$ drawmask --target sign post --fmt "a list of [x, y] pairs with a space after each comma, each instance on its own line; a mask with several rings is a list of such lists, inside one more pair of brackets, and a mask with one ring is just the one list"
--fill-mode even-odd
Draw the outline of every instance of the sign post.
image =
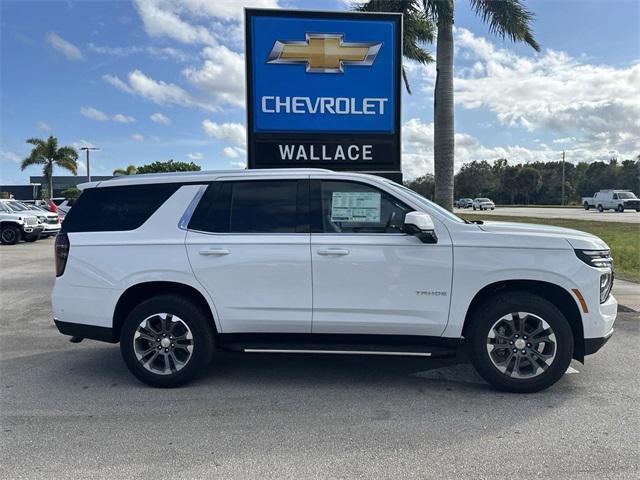
[[400, 151], [400, 115], [402, 36], [402, 14], [339, 12], [318, 12], [245, 9], [245, 16], [248, 136], [248, 168], [318, 167], [336, 170], [376, 173], [401, 182]]

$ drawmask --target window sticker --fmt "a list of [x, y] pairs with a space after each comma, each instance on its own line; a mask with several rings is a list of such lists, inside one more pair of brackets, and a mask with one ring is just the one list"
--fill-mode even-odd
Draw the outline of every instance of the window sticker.
[[380, 223], [381, 201], [381, 194], [377, 192], [332, 192], [331, 221], [338, 222]]

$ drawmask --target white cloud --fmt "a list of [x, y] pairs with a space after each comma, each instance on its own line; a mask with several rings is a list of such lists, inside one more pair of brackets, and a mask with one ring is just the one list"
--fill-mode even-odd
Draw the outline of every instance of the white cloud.
[[150, 36], [155, 37], [165, 36], [186, 44], [204, 44], [215, 45], [221, 40], [221, 36], [231, 31], [233, 36], [237, 35], [238, 28], [241, 23], [244, 7], [273, 8], [279, 8], [278, 0], [136, 0], [135, 4], [146, 31]]
[[144, 141], [144, 136], [138, 133], [134, 134], [130, 137], [134, 140], [140, 142]]
[[109, 117], [103, 112], [99, 110], [92, 107], [81, 107], [80, 111], [82, 115], [86, 117], [96, 121], [105, 122], [109, 120]]
[[237, 150], [232, 147], [225, 147], [223, 150], [223, 155], [229, 158], [236, 158], [240, 156], [240, 155], [237, 151]]
[[0, 162], [15, 163], [19, 163], [22, 161], [22, 157], [15, 152], [6, 150], [0, 150]]
[[52, 130], [51, 128], [46, 122], [42, 121], [38, 121], [36, 125], [36, 128], [42, 131], [47, 132], [51, 131]]
[[152, 37], [166, 36], [183, 43], [196, 43], [215, 44], [215, 39], [208, 29], [200, 25], [193, 25], [180, 18], [180, 11], [185, 9], [178, 2], [149, 0], [137, 0], [135, 4], [146, 31]]
[[124, 82], [118, 77], [113, 75], [106, 74], [101, 77], [105, 82], [110, 84], [118, 89], [127, 93], [134, 94], [135, 92]]
[[563, 52], [545, 50], [543, 54], [532, 56], [521, 56], [510, 50], [500, 48], [462, 28], [457, 28], [455, 33], [458, 51], [462, 57], [480, 66], [455, 79], [455, 102], [466, 109], [486, 108], [493, 112], [501, 124], [523, 128], [528, 131], [546, 129], [556, 133], [566, 132], [564, 138], [574, 137], [577, 146], [597, 150], [603, 148], [619, 150], [629, 155], [640, 150], [640, 62], [625, 68], [588, 64]]
[[247, 167], [247, 162], [242, 160], [237, 160], [239, 161], [231, 161], [229, 164], [232, 169], [246, 169]]
[[183, 75], [195, 86], [213, 96], [217, 103], [229, 104], [236, 106], [243, 106], [245, 89], [244, 56], [234, 52], [223, 46], [216, 46], [203, 49], [204, 63], [200, 69], [188, 68], [183, 71]]
[[64, 39], [55, 33], [51, 32], [45, 36], [46, 42], [55, 50], [60, 53], [64, 56], [69, 60], [73, 61], [82, 60], [83, 56], [79, 48], [70, 42]]
[[112, 117], [113, 121], [121, 123], [133, 123], [136, 121], [134, 117], [125, 115], [120, 113], [116, 114]]
[[195, 98], [178, 85], [161, 81], [154, 80], [153, 78], [149, 77], [139, 70], [134, 70], [127, 75], [128, 84], [114, 75], [105, 75], [102, 77], [104, 81], [127, 93], [140, 96], [159, 105], [169, 105], [174, 104], [189, 107], [199, 107], [208, 110], [216, 110], [216, 108], [209, 102]]
[[229, 141], [237, 145], [242, 146], [246, 144], [246, 130], [245, 126], [239, 123], [221, 123], [221, 124], [210, 121], [212, 120], [205, 119], [201, 124], [206, 135], [216, 139]]
[[[574, 163], [581, 161], [608, 161], [611, 156], [611, 150], [605, 146], [595, 148], [591, 145], [586, 145], [579, 143], [569, 146], [553, 148], [543, 143], [539, 143], [535, 148], [530, 148], [520, 145], [510, 145], [495, 147], [487, 147], [480, 140], [466, 133], [455, 133], [455, 159], [454, 170], [458, 171], [463, 164], [473, 161], [492, 161], [501, 158], [505, 158], [512, 164], [535, 162], [560, 161], [563, 149], [566, 154], [566, 161]], [[403, 123], [402, 167], [404, 175], [409, 179], [429, 173], [433, 173], [433, 146], [434, 140], [433, 123], [424, 123], [421, 119], [413, 118]]]
[[171, 59], [176, 61], [185, 62], [194, 58], [194, 56], [180, 49], [171, 47], [139, 46], [116, 47], [106, 46], [101, 46], [89, 43], [87, 47], [88, 50], [99, 54], [117, 57], [126, 57], [139, 54], [144, 54], [155, 59], [167, 60]]
[[203, 154], [200, 152], [194, 152], [192, 153], [188, 153], [187, 156], [189, 159], [194, 160], [199, 160], [203, 159]]
[[165, 125], [169, 125], [172, 121], [166, 116], [161, 113], [158, 112], [151, 115], [150, 118], [153, 122], [158, 123]]
[[84, 139], [80, 139], [71, 143], [71, 146], [77, 150], [78, 150], [83, 147], [95, 147], [95, 145], [91, 142]]

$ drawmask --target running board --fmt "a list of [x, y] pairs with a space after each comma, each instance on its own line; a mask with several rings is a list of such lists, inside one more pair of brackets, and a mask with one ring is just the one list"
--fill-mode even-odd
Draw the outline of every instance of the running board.
[[374, 355], [397, 356], [434, 357], [448, 357], [455, 356], [462, 343], [461, 339], [445, 339], [441, 338], [371, 335], [297, 334], [223, 334], [218, 337], [218, 345], [225, 350], [248, 353], [320, 354], [337, 355]]
[[242, 352], [249, 353], [286, 353], [309, 354], [327, 354], [350, 355], [376, 355], [399, 356], [419, 356], [430, 357], [434, 355], [434, 352], [382, 351], [371, 350], [367, 351], [359, 350], [340, 350], [296, 349], [274, 349], [245, 348]]

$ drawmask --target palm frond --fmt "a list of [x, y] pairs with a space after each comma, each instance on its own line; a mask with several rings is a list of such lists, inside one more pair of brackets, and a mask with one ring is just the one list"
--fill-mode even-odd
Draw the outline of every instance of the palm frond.
[[[435, 30], [433, 22], [428, 18], [425, 12], [422, 8], [419, 0], [370, 0], [365, 3], [357, 6], [354, 9], [361, 12], [378, 12], [403, 13], [403, 56], [409, 59], [425, 64], [433, 62], [434, 60], [430, 52], [423, 48], [423, 44], [428, 43], [432, 43], [434, 39]], [[406, 71], [403, 67], [402, 72], [403, 80], [408, 93], [412, 93], [411, 92]]]
[[472, 7], [476, 12], [489, 27], [489, 31], [503, 38], [508, 38], [513, 41], [524, 41], [537, 51], [540, 51], [540, 46], [534, 38], [531, 26], [534, 15], [523, 6], [520, 0], [470, 0]]

